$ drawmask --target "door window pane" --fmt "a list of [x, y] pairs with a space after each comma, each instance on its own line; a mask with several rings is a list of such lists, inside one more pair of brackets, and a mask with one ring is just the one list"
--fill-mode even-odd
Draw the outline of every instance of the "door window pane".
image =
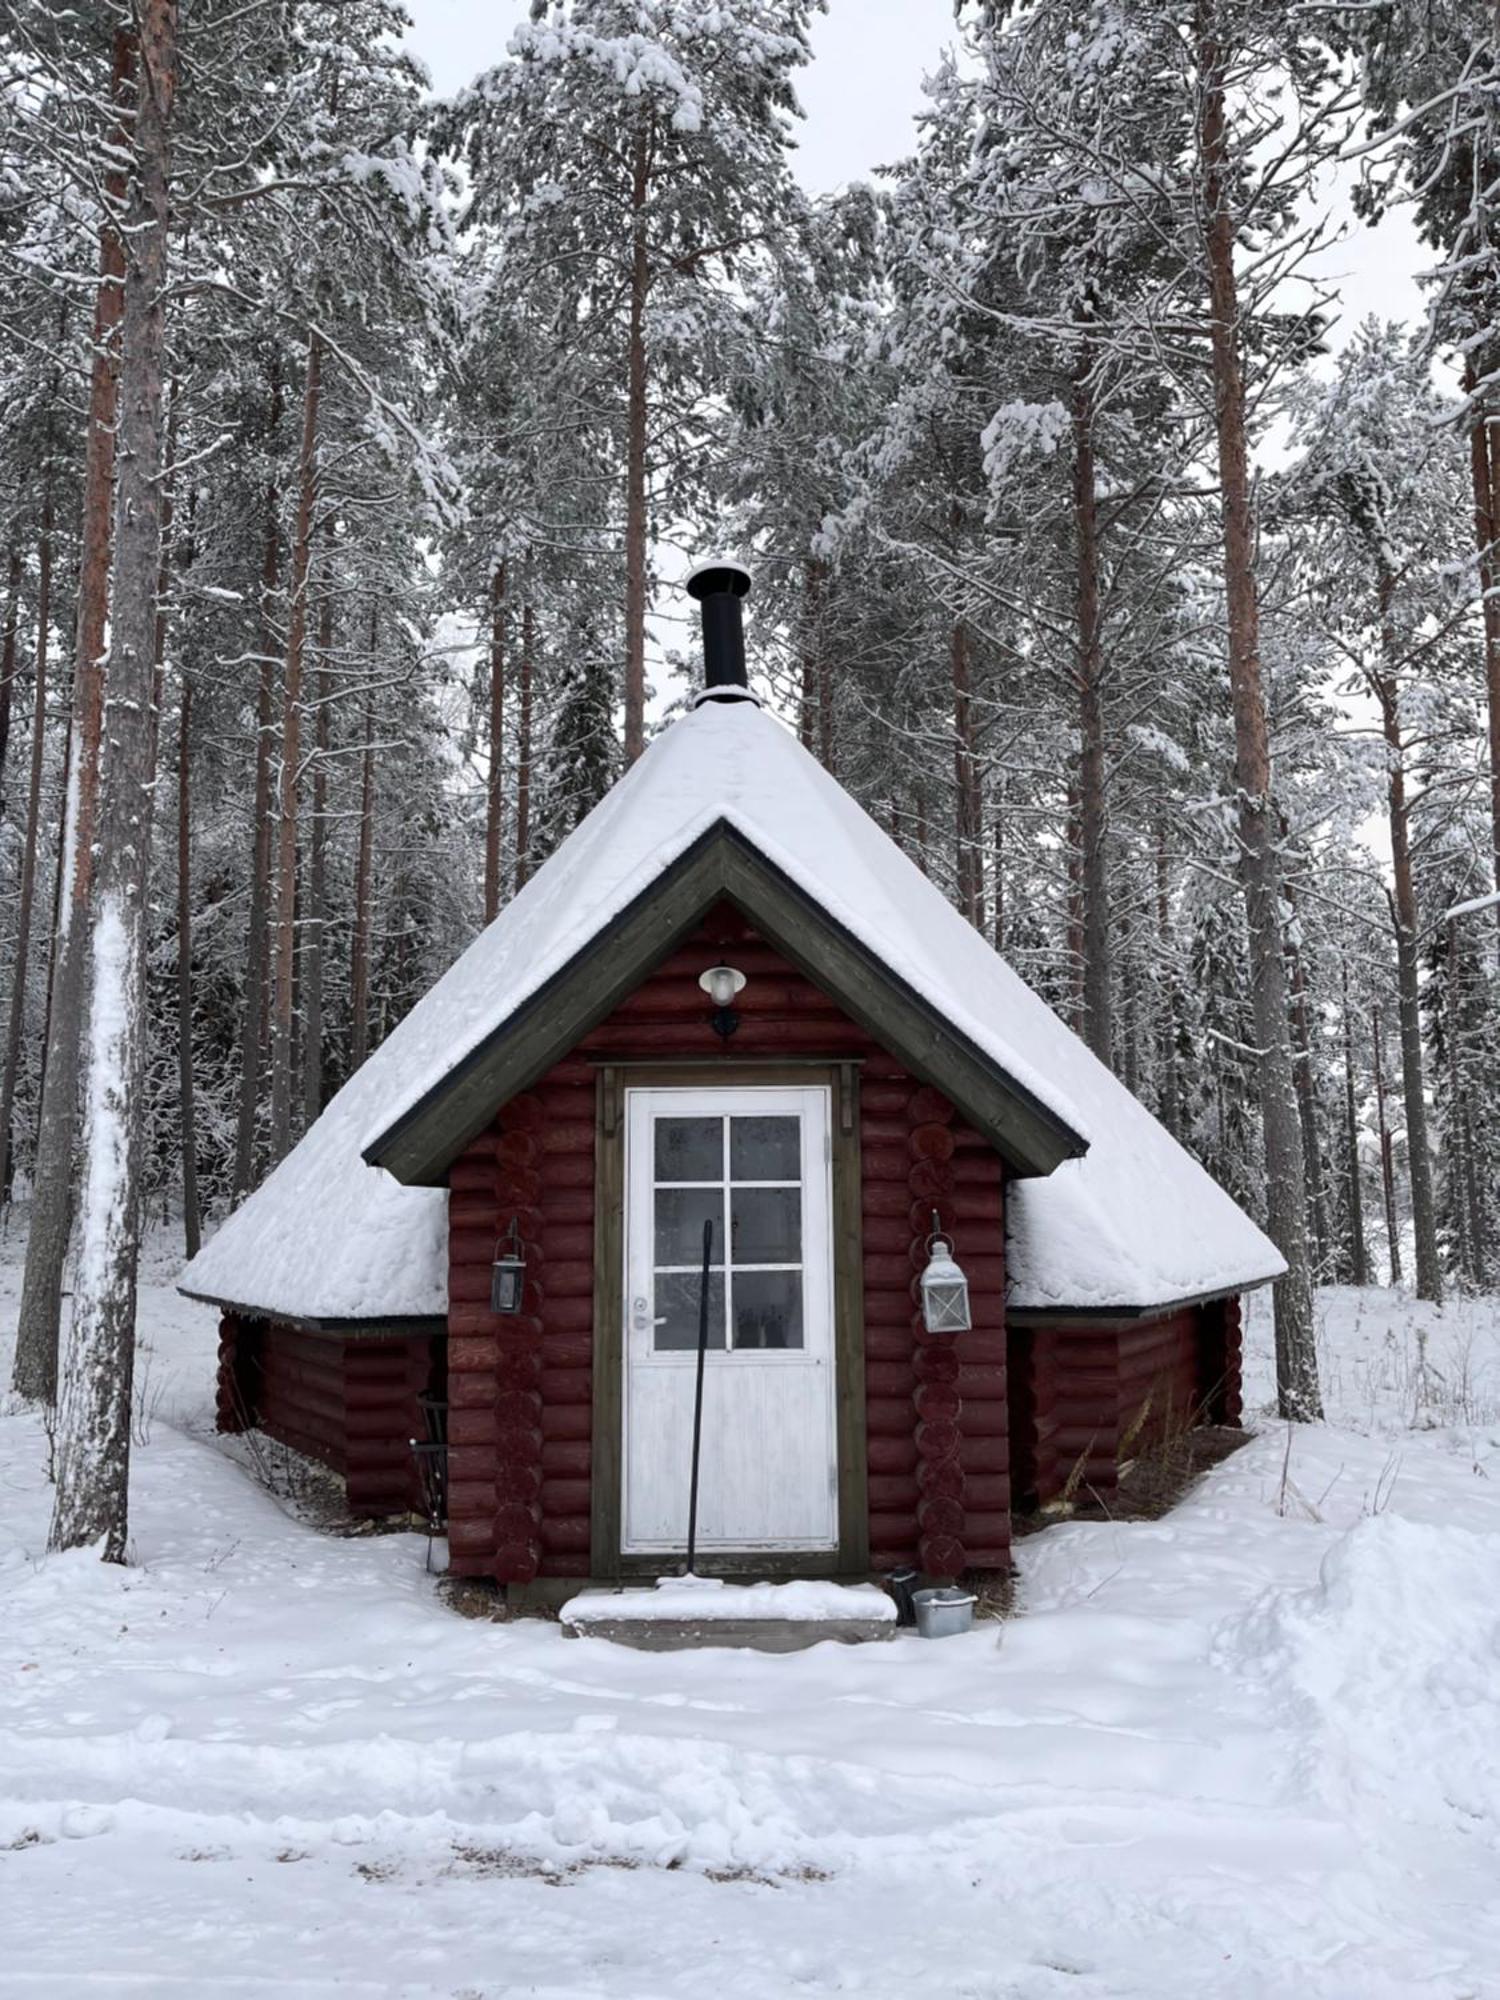
[[734, 1279], [734, 1345], [738, 1348], [765, 1349], [799, 1349], [803, 1346], [802, 1275], [800, 1271], [736, 1272]]
[[801, 1120], [796, 1116], [736, 1116], [731, 1119], [730, 1148], [731, 1178], [735, 1181], [799, 1181], [801, 1177]]
[[704, 1221], [711, 1222], [713, 1229], [710, 1262], [721, 1266], [724, 1260], [723, 1192], [717, 1187], [662, 1188], [656, 1189], [654, 1261], [657, 1266], [681, 1265], [702, 1268]]
[[731, 1251], [733, 1264], [799, 1264], [802, 1258], [801, 1187], [775, 1188], [738, 1188], [733, 1189], [731, 1204]]
[[724, 1176], [723, 1143], [723, 1119], [716, 1117], [664, 1117], [655, 1119], [655, 1179], [659, 1182], [723, 1181]]
[[[681, 1273], [657, 1273], [655, 1281], [655, 1304], [658, 1323], [654, 1329], [654, 1347], [657, 1352], [695, 1352], [698, 1344], [701, 1272]], [[710, 1272], [708, 1346], [721, 1351], [725, 1345], [724, 1281], [722, 1272]]]

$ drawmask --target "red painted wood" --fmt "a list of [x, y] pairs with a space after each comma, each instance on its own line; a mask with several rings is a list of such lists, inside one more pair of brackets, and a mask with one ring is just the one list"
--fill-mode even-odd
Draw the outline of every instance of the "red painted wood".
[[[916, 1559], [919, 1440], [944, 1446], [953, 1470], [936, 1497], [955, 1504], [970, 1467], [987, 1480], [986, 1503], [1006, 1474], [1001, 1164], [941, 1094], [919, 1083], [725, 904], [563, 1062], [499, 1115], [451, 1170], [450, 1431], [468, 1488], [477, 1450], [494, 1455], [494, 1499], [487, 1516], [462, 1519], [450, 1546], [468, 1574], [485, 1556], [501, 1578], [586, 1574], [591, 1512], [595, 1061], [714, 1058], [723, 1052], [696, 981], [705, 963], [726, 955], [749, 974], [731, 1058], [861, 1057], [861, 1204], [865, 1237], [866, 1419], [873, 1559]], [[934, 1203], [972, 1280], [977, 1330], [972, 1348], [927, 1351], [913, 1336], [914, 1282]], [[512, 1326], [487, 1312], [493, 1242], [514, 1212], [521, 1226], [541, 1346], [512, 1345]], [[950, 1560], [961, 1534], [928, 1531], [928, 1549]], [[534, 1404], [518, 1409], [516, 1395], [534, 1392]]]

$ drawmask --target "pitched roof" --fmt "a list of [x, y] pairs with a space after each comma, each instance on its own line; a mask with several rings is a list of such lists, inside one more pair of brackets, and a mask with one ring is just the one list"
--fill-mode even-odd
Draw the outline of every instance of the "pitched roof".
[[388, 1148], [449, 1079], [477, 1058], [659, 880], [721, 830], [797, 891], [828, 923], [952, 1033], [1058, 1143], [1087, 1150], [1010, 1191], [1007, 1234], [1012, 1306], [1022, 1309], [1141, 1307], [1239, 1289], [1279, 1274], [1283, 1263], [1271, 1242], [1029, 988], [783, 726], [750, 701], [706, 702], [673, 723], [346, 1085], [292, 1153], [208, 1243], [180, 1280], [187, 1292], [275, 1315], [336, 1320], [442, 1314], [446, 1307], [446, 1193], [404, 1184], [363, 1156]]

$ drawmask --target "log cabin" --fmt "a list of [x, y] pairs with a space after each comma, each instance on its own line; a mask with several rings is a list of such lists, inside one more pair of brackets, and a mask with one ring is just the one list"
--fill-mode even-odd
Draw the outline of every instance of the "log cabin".
[[[444, 1450], [450, 1571], [497, 1580], [519, 1604], [673, 1571], [682, 1564], [701, 1347], [699, 1571], [742, 1578], [866, 1578], [906, 1566], [937, 1580], [1008, 1568], [1013, 1514], [1084, 1488], [1107, 1498], [1127, 1457], [1173, 1427], [1240, 1420], [1240, 1296], [1284, 1269], [1276, 1248], [750, 690], [740, 616], [749, 574], [722, 561], [694, 573], [707, 655], [703, 689], [352, 1078], [182, 1275], [182, 1290], [219, 1308], [219, 1425], [258, 1428], [340, 1474], [356, 1514], [400, 1515], [418, 1502], [416, 1439]], [[923, 1277], [949, 1274], [946, 1307]]]

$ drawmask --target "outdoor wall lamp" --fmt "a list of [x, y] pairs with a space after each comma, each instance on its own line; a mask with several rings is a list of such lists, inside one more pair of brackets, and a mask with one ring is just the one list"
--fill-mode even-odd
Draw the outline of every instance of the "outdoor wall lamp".
[[924, 1326], [929, 1333], [955, 1334], [971, 1329], [971, 1318], [968, 1280], [952, 1254], [952, 1245], [940, 1232], [938, 1215], [933, 1213], [933, 1233], [928, 1240], [928, 1261], [920, 1281]]
[[746, 974], [730, 965], [721, 963], [710, 968], [701, 975], [698, 984], [713, 1003], [714, 1011], [711, 1017], [711, 1025], [716, 1033], [726, 1039], [734, 1034], [739, 1025], [739, 1016], [733, 1009], [733, 1001], [747, 984]]
[[491, 1312], [502, 1315], [518, 1315], [522, 1308], [526, 1266], [517, 1221], [514, 1217], [506, 1234], [497, 1245], [491, 1276]]

